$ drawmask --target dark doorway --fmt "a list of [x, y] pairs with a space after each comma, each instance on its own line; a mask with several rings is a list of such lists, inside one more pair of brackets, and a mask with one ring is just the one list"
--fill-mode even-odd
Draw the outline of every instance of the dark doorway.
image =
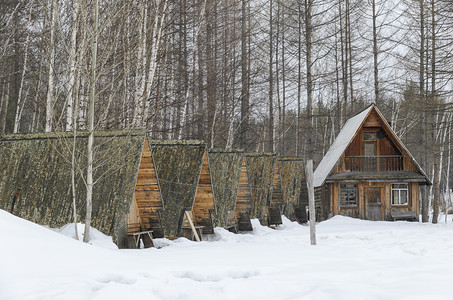
[[380, 187], [368, 187], [370, 188], [366, 188], [366, 219], [375, 221], [382, 220], [382, 209], [381, 196], [382, 188]]

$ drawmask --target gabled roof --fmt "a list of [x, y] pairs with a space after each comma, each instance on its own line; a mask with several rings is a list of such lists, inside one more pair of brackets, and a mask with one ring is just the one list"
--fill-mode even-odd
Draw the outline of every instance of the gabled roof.
[[353, 117], [347, 120], [345, 124], [328, 151], [316, 169], [314, 173], [314, 187], [322, 186], [325, 180], [332, 170], [352, 140], [358, 130], [366, 119], [374, 105], [372, 105], [360, 113]]
[[319, 187], [323, 185], [342, 155], [353, 140], [356, 134], [363, 124], [373, 109], [375, 110], [384, 123], [385, 130], [389, 132], [399, 145], [409, 156], [419, 171], [424, 177], [427, 183], [431, 184], [425, 173], [417, 162], [392, 129], [376, 106], [373, 104], [347, 121], [336, 138], [334, 142], [314, 172], [314, 187]]

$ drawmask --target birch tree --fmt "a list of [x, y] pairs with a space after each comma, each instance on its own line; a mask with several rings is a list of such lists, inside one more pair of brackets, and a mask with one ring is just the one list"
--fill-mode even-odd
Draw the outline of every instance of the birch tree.
[[[25, 81], [25, 77], [27, 72], [28, 58], [29, 54], [30, 34], [30, 30], [27, 30], [27, 34], [25, 42], [24, 58], [23, 67], [19, 89], [17, 100], [16, 112], [15, 117], [13, 133], [18, 133], [19, 131], [21, 118], [26, 101], [26, 97], [28, 96], [28, 92], [22, 100], [22, 96], [24, 89]], [[29, 4], [28, 22], [31, 24], [32, 17], [32, 13], [34, 0], [32, 0]]]
[[79, 31], [79, 17], [80, 5], [79, 0], [73, 0], [72, 29], [71, 33], [69, 53], [68, 66], [69, 66], [68, 73], [68, 90], [66, 102], [67, 103], [66, 114], [66, 131], [71, 131], [75, 125], [74, 103], [75, 87], [76, 68], [77, 52], [77, 35]]
[[45, 127], [45, 131], [48, 132], [52, 131], [53, 126], [54, 112], [55, 74], [54, 75], [55, 70], [54, 66], [55, 62], [55, 57], [56, 47], [55, 43], [56, 35], [56, 30], [58, 14], [57, 0], [48, 0], [48, 6], [50, 10], [51, 17], [50, 24], [50, 35], [49, 50], [48, 73], [48, 88], [46, 100], [46, 110]]
[[90, 238], [89, 236], [90, 232], [92, 209], [93, 174], [93, 161], [94, 151], [93, 147], [94, 141], [94, 113], [95, 107], [96, 85], [96, 72], [98, 33], [98, 21], [99, 5], [98, 0], [95, 0], [94, 9], [94, 24], [92, 42], [92, 47], [91, 49], [92, 53], [91, 70], [90, 91], [88, 113], [88, 132], [89, 132], [87, 148], [87, 169], [86, 184], [87, 188], [86, 203], [86, 211], [84, 235], [83, 242], [88, 243]]

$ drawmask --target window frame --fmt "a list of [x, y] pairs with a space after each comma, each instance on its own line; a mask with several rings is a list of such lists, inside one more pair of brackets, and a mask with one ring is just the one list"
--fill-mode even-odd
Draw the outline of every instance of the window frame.
[[[361, 135], [362, 145], [362, 155], [365, 156], [378, 156], [378, 145], [377, 130], [371, 129], [367, 129], [363, 131]], [[374, 154], [372, 155], [366, 155], [366, 145], [365, 147], [366, 144], [373, 145]], [[374, 139], [365, 139], [365, 135], [374, 136]]]
[[[358, 184], [356, 183], [340, 183], [339, 192], [339, 204], [340, 208], [353, 208], [358, 207]], [[342, 199], [342, 191], [344, 191], [345, 190], [349, 190], [349, 191], [353, 190], [355, 194], [355, 204], [345, 204], [344, 206]], [[341, 187], [344, 185], [353, 185], [354, 187], [355, 188], [351, 188]], [[350, 200], [349, 197], [345, 201], [349, 203]], [[347, 192], [347, 195], [349, 196], [349, 192]]]
[[[410, 198], [409, 193], [409, 183], [399, 182], [395, 183], [391, 183], [391, 205], [394, 206], [409, 206], [409, 202]], [[401, 203], [401, 191], [406, 191], [406, 201], [405, 203]], [[394, 191], [398, 191], [398, 203], [395, 203], [394, 195]], [[394, 185], [406, 185], [406, 187], [405, 188], [399, 187], [395, 187], [394, 189]]]

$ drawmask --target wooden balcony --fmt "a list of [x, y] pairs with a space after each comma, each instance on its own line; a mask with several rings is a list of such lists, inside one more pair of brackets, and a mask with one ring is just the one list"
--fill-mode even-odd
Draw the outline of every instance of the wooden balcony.
[[385, 172], [400, 171], [404, 171], [404, 165], [403, 156], [397, 155], [389, 155], [385, 156], [353, 156], [345, 157], [345, 164], [344, 164], [346, 172]]

